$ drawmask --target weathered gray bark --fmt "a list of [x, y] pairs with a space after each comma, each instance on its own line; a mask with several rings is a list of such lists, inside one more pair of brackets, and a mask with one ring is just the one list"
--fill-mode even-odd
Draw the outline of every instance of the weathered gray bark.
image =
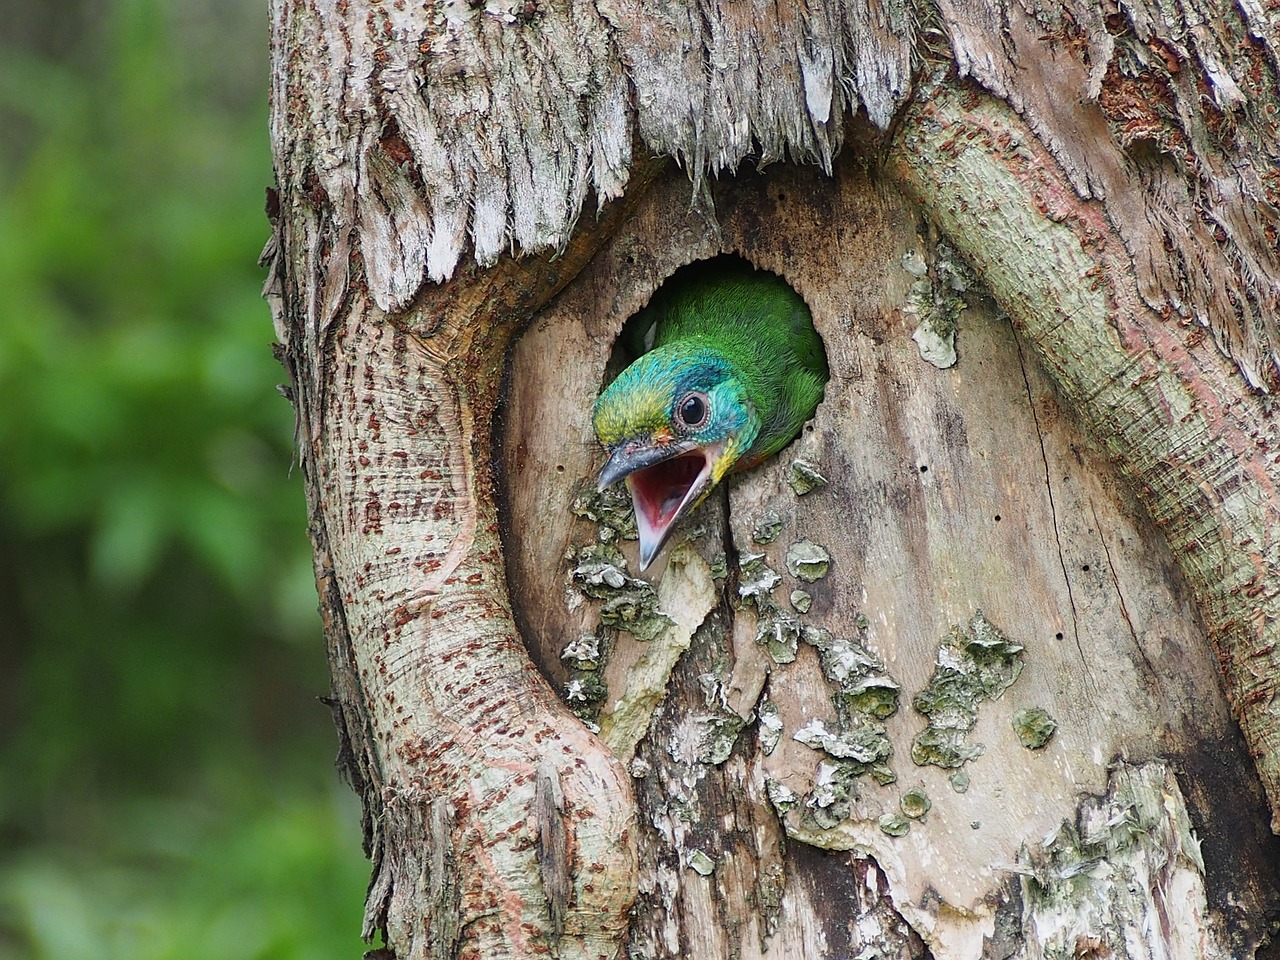
[[[1274, 814], [1280, 808], [1278, 427], [1262, 392], [1277, 388], [1277, 15], [1259, 5], [1028, 11], [1019, 5], [939, 2], [937, 9], [847, 5], [503, 3], [425, 5], [273, 2], [273, 136], [280, 203], [269, 290], [297, 407], [345, 771], [362, 797], [374, 872], [365, 921], [397, 957], [637, 956], [1060, 956], [1249, 956], [1263, 940], [1277, 885], [1275, 841], [1260, 835], [1264, 803], [1228, 715], [1235, 713]], [[596, 464], [586, 418], [620, 324], [680, 264], [727, 251], [785, 275], [808, 300], [828, 345], [834, 378], [810, 433], [703, 513], [702, 527], [647, 587], [616, 562], [617, 510], [577, 498]], [[992, 653], [992, 687], [946, 730], [928, 726], [912, 698], [936, 688], [935, 662], [964, 661]], [[1022, 748], [1010, 727], [1019, 708], [1036, 706], [1059, 721], [1043, 751]], [[513, 355], [498, 477], [490, 443], [507, 345], [537, 315]], [[780, 157], [815, 163], [833, 176], [790, 169], [708, 183], [709, 174]], [[830, 480], [801, 497], [787, 483], [798, 456]], [[960, 362], [943, 373], [920, 359], [940, 355], [958, 316]], [[826, 550], [827, 575], [808, 581], [799, 542]], [[570, 713], [531, 663], [532, 656], [605, 742]], [[653, 161], [651, 153], [679, 157], [698, 184]], [[575, 231], [583, 203], [594, 194], [604, 213]], [[506, 480], [505, 553], [495, 489]]]

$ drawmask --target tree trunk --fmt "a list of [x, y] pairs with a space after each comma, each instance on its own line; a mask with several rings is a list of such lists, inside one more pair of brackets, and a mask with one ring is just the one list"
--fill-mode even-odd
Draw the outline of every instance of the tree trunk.
[[[364, 929], [396, 957], [1263, 956], [1280, 896], [1280, 845], [1265, 829], [1280, 809], [1278, 433], [1268, 395], [1277, 385], [1277, 23], [1259, 6], [1169, 12], [1072, 6], [1050, 13], [941, 0], [936, 8], [805, 7], [525, 3], [430, 6], [273, 2], [273, 135], [279, 191], [268, 287], [296, 408], [345, 774], [362, 797], [372, 874]], [[636, 577], [625, 502], [595, 494], [590, 412], [622, 323], [681, 265], [736, 254], [785, 277], [810, 304], [833, 371], [822, 406], [800, 440], [703, 507], [646, 580]], [[812, 161], [728, 177], [742, 159]], [[574, 228], [588, 193], [602, 205], [594, 220]]]

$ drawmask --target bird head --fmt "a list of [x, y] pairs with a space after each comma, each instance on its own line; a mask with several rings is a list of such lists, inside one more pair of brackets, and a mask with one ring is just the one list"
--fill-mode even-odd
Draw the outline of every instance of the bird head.
[[760, 430], [760, 419], [744, 392], [733, 363], [712, 349], [673, 345], [654, 349], [631, 364], [599, 397], [593, 411], [593, 429], [610, 456], [597, 478], [599, 490], [624, 479], [631, 494], [639, 535], [641, 572], [651, 563], [681, 519], [701, 502], [752, 445]]

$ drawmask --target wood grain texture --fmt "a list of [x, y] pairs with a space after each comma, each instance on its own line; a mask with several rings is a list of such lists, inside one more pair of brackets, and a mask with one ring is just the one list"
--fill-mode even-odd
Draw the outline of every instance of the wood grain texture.
[[[599, 603], [583, 598], [570, 576], [576, 549], [598, 537], [599, 525], [574, 516], [573, 501], [600, 463], [587, 416], [620, 324], [683, 261], [731, 251], [784, 275], [808, 301], [827, 344], [833, 377], [810, 432], [692, 519], [693, 541], [712, 571], [724, 564], [720, 600], [676, 665], [635, 759], [642, 885], [631, 942], [647, 958], [691, 955], [790, 958], [841, 956], [833, 938], [848, 936], [853, 956], [881, 917], [886, 956], [976, 957], [1004, 943], [1010, 956], [1034, 956], [1035, 927], [1052, 921], [1029, 902], [1021, 879], [1064, 823], [1075, 823], [1081, 794], [1105, 794], [1114, 761], [1173, 758], [1198, 772], [1224, 760], [1213, 788], [1171, 780], [1193, 812], [1207, 854], [1247, 866], [1233, 877], [1208, 876], [1187, 857], [1175, 858], [1179, 887], [1206, 917], [1203, 940], [1170, 939], [1170, 956], [1229, 956], [1228, 928], [1258, 940], [1253, 911], [1276, 896], [1275, 843], [1266, 833], [1263, 801], [1231, 722], [1211, 648], [1180, 573], [1158, 532], [1058, 399], [1036, 356], [975, 284], [961, 318], [958, 365], [943, 372], [924, 362], [911, 338], [920, 295], [915, 259], [931, 264], [933, 284], [947, 277], [926, 221], [900, 196], [847, 163], [833, 180], [792, 170], [720, 184], [714, 222], [680, 205], [680, 183], [660, 187], [584, 273], [537, 319], [514, 349], [502, 446], [512, 527], [505, 539], [517, 618], [537, 660], [562, 689], [578, 675], [562, 658], [566, 638], [604, 636], [602, 717], [632, 695], [630, 669], [653, 642], [598, 628]], [[901, 689], [899, 708], [884, 724], [895, 782], [882, 786], [867, 772], [824, 794], [824, 765], [840, 772], [840, 757], [795, 738], [816, 719], [836, 734], [851, 729], [829, 661], [802, 635], [790, 660], [758, 642], [758, 608], [739, 601], [743, 556], [760, 553], [781, 579], [769, 594], [796, 621], [865, 647]], [[928, 686], [943, 637], [978, 611], [1023, 650], [1021, 674], [1003, 696], [980, 703], [969, 741], [984, 751], [963, 766], [968, 786], [959, 793], [949, 769], [912, 762], [912, 744], [926, 724], [911, 700]], [[1059, 727], [1043, 751], [1023, 748], [1010, 725], [1020, 708], [1047, 709]], [[789, 573], [786, 553], [804, 539], [830, 553], [830, 573], [810, 584]], [[882, 878], [870, 900], [825, 898], [859, 862]], [[880, 827], [915, 787], [933, 806], [899, 838]], [[793, 460], [804, 457], [834, 482], [798, 498], [789, 483]], [[1116, 929], [1163, 910], [1156, 886], [1152, 899], [1107, 913]], [[757, 544], [754, 533], [767, 512], [782, 522], [777, 540]], [[788, 597], [801, 587], [813, 597], [807, 614], [795, 612]], [[1062, 928], [1084, 936], [1090, 925], [1079, 916]], [[768, 750], [770, 716], [782, 726]]]

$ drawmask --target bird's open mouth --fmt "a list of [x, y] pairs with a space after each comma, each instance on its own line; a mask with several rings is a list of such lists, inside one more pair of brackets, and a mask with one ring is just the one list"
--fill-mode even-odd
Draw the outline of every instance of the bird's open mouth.
[[640, 547], [639, 561], [640, 571], [646, 569], [661, 549], [679, 521], [699, 503], [712, 484], [712, 465], [718, 452], [716, 448], [697, 448], [632, 472], [626, 479], [633, 501]]
[[602, 469], [597, 481], [600, 490], [624, 477], [631, 494], [637, 525], [639, 544], [639, 569], [645, 570], [660, 550], [679, 521], [700, 502], [713, 485], [713, 466], [723, 454], [723, 443], [700, 447], [688, 440], [666, 445], [631, 443], [615, 447], [609, 461]]
[[710, 465], [703, 451], [695, 450], [632, 473], [628, 478], [638, 522], [643, 522], [652, 530], [662, 532], [671, 525], [702, 474], [709, 473]]

